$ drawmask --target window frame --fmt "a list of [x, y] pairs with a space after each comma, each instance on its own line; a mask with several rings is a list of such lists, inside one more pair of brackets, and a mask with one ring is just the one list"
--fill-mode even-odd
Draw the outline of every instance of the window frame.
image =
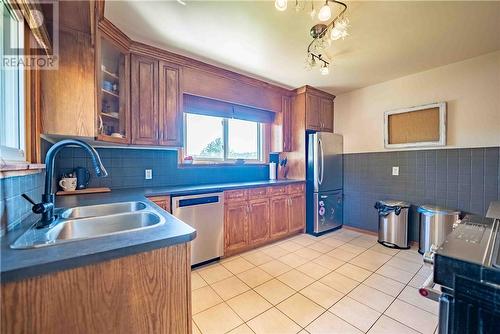
[[[5, 146], [1, 146], [0, 159], [0, 179], [8, 177], [37, 173], [44, 169], [45, 165], [42, 163], [41, 146], [41, 69], [25, 67], [22, 71], [23, 77], [23, 84], [21, 87], [23, 94], [22, 107], [19, 108], [20, 117], [19, 126], [22, 133], [19, 138], [23, 143], [23, 150]], [[39, 43], [38, 35], [33, 32], [26, 20], [26, 16], [29, 14], [32, 7], [24, 8], [21, 3], [3, 2], [7, 10], [22, 24], [24, 56], [32, 56], [31, 49], [34, 45], [42, 46], [46, 49], [52, 47], [50, 43]], [[42, 29], [46, 29], [44, 23], [42, 27], [38, 27], [38, 32]], [[19, 158], [21, 153], [23, 154], [23, 159]]]
[[[229, 140], [228, 136], [229, 132], [229, 117], [209, 116], [207, 117], [214, 117], [222, 119], [223, 135], [223, 158], [197, 158], [193, 156], [193, 164], [199, 164], [236, 165], [236, 162], [240, 159], [232, 159], [228, 158], [228, 153], [227, 149], [229, 146]], [[257, 159], [243, 159], [245, 164], [265, 164], [265, 150], [264, 146], [265, 140], [264, 136], [266, 132], [264, 128], [266, 124], [258, 122], [252, 122], [257, 124]], [[180, 156], [180, 164], [188, 165], [184, 163], [184, 157], [188, 156], [187, 147], [187, 116], [188, 112], [183, 112], [183, 148], [182, 153]]]
[[[27, 81], [26, 70], [24, 66], [21, 63], [17, 71], [17, 88], [18, 92], [17, 111], [18, 132], [19, 148], [15, 147], [0, 145], [0, 158], [3, 164], [26, 164], [27, 160], [26, 151], [28, 129], [26, 125], [28, 115], [26, 114], [28, 109], [26, 103], [27, 94], [28, 92], [26, 88], [28, 83]], [[11, 7], [9, 7], [7, 3], [2, 3], [4, 10], [8, 11], [12, 19], [16, 21], [18, 26], [17, 40], [19, 48], [24, 49], [27, 43], [26, 39], [27, 37], [24, 19], [16, 16]], [[23, 55], [17, 55], [20, 57]]]

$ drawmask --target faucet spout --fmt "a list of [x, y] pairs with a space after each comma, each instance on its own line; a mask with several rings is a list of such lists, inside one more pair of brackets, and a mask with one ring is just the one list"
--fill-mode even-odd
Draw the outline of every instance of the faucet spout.
[[46, 170], [44, 192], [42, 196], [42, 204], [33, 206], [33, 212], [42, 214], [42, 217], [37, 227], [44, 227], [55, 221], [55, 218], [53, 213], [54, 209], [54, 202], [55, 196], [52, 189], [52, 182], [54, 174], [54, 170], [55, 158], [58, 152], [63, 148], [67, 146], [78, 146], [87, 151], [91, 158], [95, 172], [98, 177], [106, 177], [108, 174], [102, 163], [98, 153], [93, 147], [83, 141], [72, 139], [66, 139], [58, 142], [51, 147], [47, 152], [45, 160]]

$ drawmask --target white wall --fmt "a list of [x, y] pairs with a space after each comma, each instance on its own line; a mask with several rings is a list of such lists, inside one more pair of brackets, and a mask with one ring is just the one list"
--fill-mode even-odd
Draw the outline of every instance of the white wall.
[[389, 151], [384, 148], [383, 130], [384, 126], [383, 112], [389, 110], [443, 101], [447, 102], [447, 148], [456, 148], [500, 146], [500, 50], [488, 54], [367, 87], [339, 95], [335, 100], [335, 113], [334, 122], [335, 132], [344, 135], [344, 153], [351, 153]]

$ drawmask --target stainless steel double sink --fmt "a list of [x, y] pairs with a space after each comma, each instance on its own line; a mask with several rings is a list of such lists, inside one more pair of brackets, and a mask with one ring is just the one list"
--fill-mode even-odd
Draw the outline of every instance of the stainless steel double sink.
[[137, 231], [157, 226], [165, 223], [165, 218], [157, 213], [150, 205], [144, 202], [136, 201], [132, 201], [70, 208], [64, 209], [57, 209], [58, 220], [49, 226], [44, 228], [38, 228], [34, 224], [10, 246], [14, 249], [22, 249], [42, 247], [79, 240], [89, 239], [121, 233]]

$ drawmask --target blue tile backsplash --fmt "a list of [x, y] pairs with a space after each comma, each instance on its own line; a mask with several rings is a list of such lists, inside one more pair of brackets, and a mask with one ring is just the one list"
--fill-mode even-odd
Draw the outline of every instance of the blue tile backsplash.
[[[86, 153], [82, 149], [69, 147], [62, 150], [57, 157], [55, 176], [59, 176], [72, 170], [77, 167], [86, 167], [91, 173], [89, 187], [109, 187], [113, 189], [137, 187], [168, 186], [234, 182], [240, 182], [264, 180], [268, 178], [268, 165], [216, 166], [203, 167], [197, 166], [179, 167], [177, 161], [177, 151], [169, 150], [102, 148], [97, 148], [103, 164], [108, 172], [109, 176], [105, 178], [98, 178], [93, 174], [91, 161]], [[152, 169], [153, 176], [151, 180], [145, 180], [145, 169]]]
[[[396, 199], [408, 201], [414, 205], [410, 210], [410, 240], [418, 240], [418, 215], [415, 210], [416, 206], [424, 204], [434, 204], [446, 207], [480, 215], [485, 215], [490, 201], [500, 200], [500, 147], [492, 148], [454, 149], [346, 154], [344, 154], [344, 223], [351, 226], [376, 231], [378, 230], [378, 218], [377, 213], [373, 206], [377, 200], [386, 199]], [[399, 176], [391, 176], [392, 166], [399, 166]]]
[[[408, 201], [414, 205], [410, 210], [410, 240], [418, 240], [418, 216], [415, 209], [417, 205], [429, 203], [458, 209], [467, 212], [484, 215], [490, 202], [500, 199], [500, 148], [450, 149], [344, 154], [344, 223], [351, 226], [376, 231], [378, 227], [377, 213], [373, 206], [376, 201], [382, 199], [399, 199]], [[140, 187], [169, 186], [266, 180], [268, 176], [268, 166], [262, 165], [191, 167], [179, 167], [177, 163], [177, 152], [172, 150], [129, 149], [113, 148], [97, 148], [103, 163], [109, 173], [108, 178], [99, 178], [93, 175], [91, 163], [86, 153], [79, 148], [65, 148], [59, 154], [56, 161], [55, 175], [57, 178], [79, 166], [88, 168], [91, 172], [90, 187], [109, 187], [113, 189]], [[13, 228], [31, 213], [31, 205], [21, 197], [21, 193], [27, 193], [38, 202], [42, 192], [44, 172], [30, 175], [0, 179], [0, 192], [1, 234]], [[145, 180], [144, 169], [153, 169], [153, 180]], [[391, 175], [392, 166], [399, 166], [400, 176]]]
[[0, 179], [0, 215], [1, 219], [0, 230], [0, 235], [3, 235], [6, 231], [14, 228], [24, 219], [31, 214], [31, 205], [25, 199], [21, 197], [21, 194], [26, 193], [35, 201], [40, 202], [43, 185], [44, 173], [30, 174], [32, 175], [9, 177]]

